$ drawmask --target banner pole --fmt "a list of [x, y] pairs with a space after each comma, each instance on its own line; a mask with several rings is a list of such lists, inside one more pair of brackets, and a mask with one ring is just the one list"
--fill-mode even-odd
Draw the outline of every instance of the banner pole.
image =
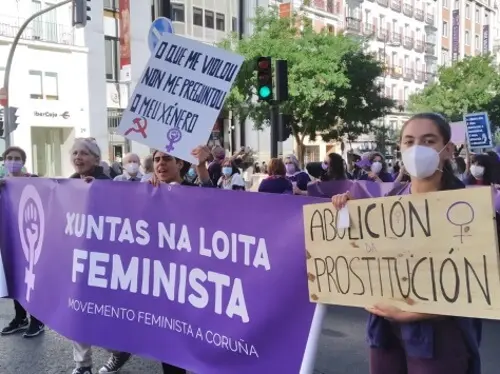
[[312, 320], [308, 338], [299, 374], [313, 374], [314, 368], [315, 368], [316, 356], [318, 348], [319, 339], [321, 334], [323, 321], [326, 314], [327, 306], [324, 304], [317, 304], [315, 310]]

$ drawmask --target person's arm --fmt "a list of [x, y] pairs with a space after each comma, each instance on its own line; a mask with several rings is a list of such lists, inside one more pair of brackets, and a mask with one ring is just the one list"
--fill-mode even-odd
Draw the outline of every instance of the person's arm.
[[208, 171], [206, 164], [207, 160], [210, 155], [210, 151], [207, 146], [199, 146], [192, 151], [192, 155], [198, 159], [198, 164], [196, 167], [198, 178], [202, 187], [214, 187]]

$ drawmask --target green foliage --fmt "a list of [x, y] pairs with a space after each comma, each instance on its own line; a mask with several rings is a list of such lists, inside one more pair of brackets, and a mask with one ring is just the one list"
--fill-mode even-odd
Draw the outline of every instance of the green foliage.
[[257, 56], [270, 56], [274, 59], [283, 59], [288, 61], [289, 100], [281, 106], [283, 113], [290, 116], [290, 124], [296, 141], [300, 147], [306, 136], [314, 140], [319, 135], [325, 141], [341, 139], [346, 135], [351, 141], [361, 134], [370, 131], [372, 121], [386, 114], [394, 104], [392, 100], [384, 98], [376, 80], [383, 72], [381, 64], [371, 55], [364, 51], [361, 41], [341, 35], [333, 35], [326, 32], [315, 32], [309, 22], [295, 14], [289, 18], [279, 18], [276, 7], [267, 10], [259, 9], [254, 20], [254, 33], [250, 37], [240, 40], [233, 38], [224, 42], [224, 46], [231, 49], [245, 57], [245, 63], [227, 101], [228, 108], [244, 116], [249, 116], [255, 121], [257, 129], [268, 124], [269, 114], [269, 104], [255, 101], [256, 75], [254, 71]]
[[429, 111], [442, 113], [453, 121], [462, 121], [464, 112], [469, 113], [487, 111], [492, 124], [500, 125], [500, 98], [499, 94], [500, 82], [500, 75], [493, 61], [491, 56], [477, 56], [466, 58], [448, 67], [441, 67], [438, 72], [437, 81], [429, 85], [420, 93], [410, 96], [409, 108], [413, 112], [424, 112]]

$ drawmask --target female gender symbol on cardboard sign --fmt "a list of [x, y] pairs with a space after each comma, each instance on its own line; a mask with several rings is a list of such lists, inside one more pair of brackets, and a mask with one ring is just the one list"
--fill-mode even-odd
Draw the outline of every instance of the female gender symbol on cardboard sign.
[[[460, 237], [461, 243], [462, 245], [464, 236], [471, 236], [470, 234], [466, 234], [469, 232], [469, 224], [473, 222], [475, 215], [474, 208], [467, 202], [463, 201], [459, 201], [454, 203], [449, 207], [447, 211], [446, 216], [448, 220], [452, 225], [460, 227], [460, 235], [454, 235], [454, 237]], [[459, 208], [462, 207], [462, 209]]]
[[169, 143], [167, 144], [165, 148], [167, 152], [170, 152], [174, 150], [174, 144], [179, 142], [180, 141], [182, 137], [182, 131], [175, 127], [170, 129], [167, 133], [166, 137]]

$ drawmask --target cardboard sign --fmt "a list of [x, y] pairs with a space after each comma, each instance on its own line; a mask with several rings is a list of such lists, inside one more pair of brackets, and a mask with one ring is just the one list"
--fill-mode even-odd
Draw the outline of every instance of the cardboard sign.
[[192, 163], [198, 162], [190, 153], [197, 146], [206, 144], [209, 138], [214, 124], [222, 108], [226, 97], [236, 77], [243, 62], [243, 57], [220, 48], [215, 48], [204, 43], [171, 34], [163, 34], [144, 71], [130, 99], [128, 108], [124, 113], [117, 132], [128, 138]]
[[349, 201], [347, 205], [349, 213], [349, 228], [339, 229], [337, 225], [339, 215], [331, 203], [308, 205], [304, 207], [304, 220], [310, 300], [319, 303], [361, 307], [371, 306], [380, 302], [396, 306], [403, 310], [432, 314], [500, 319], [500, 288], [499, 255], [494, 207], [491, 187], [483, 187], [442, 192]]

